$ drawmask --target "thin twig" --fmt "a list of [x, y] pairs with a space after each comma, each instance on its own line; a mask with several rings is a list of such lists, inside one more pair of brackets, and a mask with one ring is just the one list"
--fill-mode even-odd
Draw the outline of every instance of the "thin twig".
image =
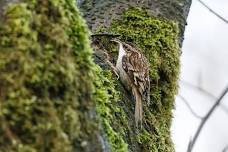
[[[198, 91], [211, 98], [214, 100], [217, 100], [217, 96], [216, 98], [213, 94], [206, 90], [198, 86], [194, 85], [189, 82], [182, 80], [179, 81], [184, 85], [192, 88], [197, 90]], [[225, 105], [221, 104], [220, 107], [227, 115], [228, 113], [228, 109]]]
[[212, 9], [206, 4], [202, 1], [201, 0], [197, 0], [205, 7], [213, 14], [223, 21], [228, 24], [228, 20], [223, 17]]
[[211, 93], [204, 89], [198, 86], [192, 84], [186, 81], [182, 80], [179, 81], [184, 85], [188, 86], [194, 89], [196, 89], [207, 96], [215, 100], [216, 99], [218, 98], [216, 97]]
[[201, 132], [201, 131], [209, 118], [213, 113], [215, 110], [220, 104], [225, 95], [227, 94], [228, 90], [228, 86], [227, 86], [224, 91], [223, 91], [221, 95], [212, 107], [208, 112], [204, 118], [204, 120], [203, 118], [194, 136], [193, 140], [189, 142], [188, 148], [187, 152], [192, 152], [192, 148], [193, 149], [196, 142]]
[[204, 117], [201, 116], [196, 113], [192, 108], [189, 103], [182, 95], [178, 94], [178, 96], [185, 104], [194, 117], [198, 118], [196, 119], [201, 119], [201, 121]]

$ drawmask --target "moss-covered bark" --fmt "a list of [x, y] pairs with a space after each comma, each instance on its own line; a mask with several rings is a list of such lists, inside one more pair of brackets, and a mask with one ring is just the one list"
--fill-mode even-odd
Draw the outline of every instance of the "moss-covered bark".
[[[111, 102], [101, 107], [104, 103], [97, 102], [98, 114], [100, 109], [100, 108], [109, 107], [109, 115], [111, 114], [112, 118], [107, 117], [105, 121], [111, 126], [111, 129], [115, 131], [114, 134], [119, 134], [119, 139], [124, 141], [128, 146], [128, 151], [137, 151], [150, 152], [159, 151], [170, 152], [174, 151], [173, 145], [170, 136], [170, 130], [172, 115], [172, 111], [174, 104], [174, 97], [177, 92], [177, 81], [179, 73], [179, 62], [180, 52], [178, 44], [178, 30], [177, 23], [162, 19], [158, 19], [149, 15], [147, 12], [140, 9], [129, 9], [123, 13], [119, 20], [114, 21], [109, 28], [101, 29], [102, 32], [108, 32], [120, 35], [121, 40], [133, 43], [144, 53], [149, 60], [150, 64], [151, 92], [151, 103], [148, 105], [147, 103], [143, 103], [144, 116], [143, 121], [143, 129], [139, 130], [136, 130], [134, 124], [134, 101], [130, 93], [126, 91], [118, 81], [114, 82], [119, 84], [115, 88], [120, 94], [118, 102]], [[115, 61], [117, 57], [117, 48], [110, 44], [108, 37], [94, 37], [94, 47], [96, 51], [96, 57], [99, 56], [99, 52], [106, 51], [109, 55], [111, 61]], [[96, 61], [101, 67], [106, 68], [101, 64], [105, 61]], [[113, 151], [123, 151], [116, 146]], [[112, 135], [105, 129], [108, 138]], [[109, 95], [113, 95], [111, 91]], [[113, 141], [111, 141], [111, 145], [113, 145]]]
[[[170, 138], [170, 128], [174, 98], [177, 88], [176, 82], [179, 74], [179, 53], [178, 40], [183, 33], [183, 25], [180, 29], [182, 34], [178, 35], [177, 24], [184, 25], [186, 14], [176, 20], [170, 21], [175, 15], [169, 18], [162, 8], [158, 7], [160, 13], [156, 14], [155, 6], [148, 1], [101, 1], [95, 0], [77, 1], [87, 13], [86, 17], [90, 26], [97, 30], [119, 34], [121, 40], [134, 43], [146, 55], [150, 62], [151, 90], [151, 101], [149, 105], [143, 104], [144, 114], [142, 130], [134, 130], [134, 101], [130, 93], [125, 90], [122, 85], [113, 75], [107, 62], [107, 57], [104, 51], [108, 53], [110, 61], [114, 63], [117, 53], [115, 45], [110, 43], [108, 38], [104, 37], [95, 38], [93, 42], [94, 58], [99, 67], [92, 62], [92, 50], [89, 45], [88, 31], [73, 0], [2, 0], [0, 8], [0, 121], [0, 152], [37, 152], [41, 151], [66, 152], [70, 151], [81, 152], [95, 152], [106, 151], [121, 152], [134, 151], [169, 152], [174, 151], [172, 142]], [[180, 4], [181, 10], [176, 12], [181, 13], [185, 6], [189, 6], [189, 0], [157, 5], [166, 7], [173, 5], [172, 9]], [[137, 9], [128, 9], [129, 7], [134, 7], [137, 3]], [[167, 17], [162, 19], [158, 16]], [[143, 11], [142, 7], [148, 9]], [[117, 3], [120, 8], [116, 7]]]
[[119, 18], [122, 13], [126, 10], [130, 8], [135, 7], [140, 8], [144, 10], [147, 10], [149, 14], [155, 17], [161, 18], [165, 18], [169, 20], [176, 21], [179, 26], [179, 28], [180, 32], [178, 36], [179, 44], [181, 44], [183, 40], [183, 36], [186, 23], [186, 20], [192, 0], [78, 0], [79, 6], [83, 13], [87, 21], [89, 26], [93, 31], [99, 29], [97, 28], [103, 27], [108, 28], [111, 24], [113, 19], [115, 19]]
[[[172, 110], [174, 106], [174, 98], [177, 91], [177, 82], [180, 65], [179, 61], [180, 55], [180, 48], [187, 16], [191, 1], [186, 0], [180, 1], [138, 1], [134, 0], [130, 1], [125, 0], [119, 1], [108, 1], [96, 0], [86, 1], [81, 0], [80, 5], [81, 9], [84, 13], [90, 27], [94, 33], [103, 33], [107, 32], [119, 35], [121, 40], [133, 43], [137, 47], [146, 55], [150, 62], [150, 75], [152, 87], [151, 88], [151, 102], [148, 106], [145, 102], [143, 105], [144, 112], [143, 125], [143, 129], [139, 131], [135, 130], [134, 123], [134, 101], [131, 94], [125, 90], [120, 82], [113, 77], [107, 79], [113, 82], [114, 86], [110, 84], [108, 86], [114, 88], [119, 95], [118, 99], [114, 101], [110, 99], [108, 100], [112, 102], [97, 102], [97, 110], [102, 120], [101, 122], [105, 133], [104, 137], [107, 141], [106, 146], [111, 147], [111, 151], [129, 151], [136, 152], [140, 151], [147, 152], [174, 152], [173, 144], [171, 139], [170, 130], [172, 115]], [[109, 43], [110, 37], [106, 36], [93, 36], [94, 59], [96, 63], [106, 70], [111, 69], [107, 63], [107, 59], [114, 64], [117, 57], [117, 49], [114, 44]], [[127, 144], [127, 149], [120, 148], [117, 144], [123, 145]], [[107, 109], [104, 118], [102, 109]], [[108, 92], [109, 96], [113, 97], [113, 92]], [[111, 127], [106, 128], [107, 124]], [[110, 138], [114, 140], [109, 141]]]
[[0, 36], [0, 135], [0, 152], [38, 152], [43, 151], [47, 152], [51, 151], [55, 152], [88, 151], [101, 151], [101, 146], [98, 133], [98, 127], [95, 120], [94, 87], [94, 65], [91, 58], [92, 51], [89, 45], [88, 32], [84, 21], [81, 17], [79, 11], [76, 9], [74, 0], [22, 0], [15, 3], [7, 1], [4, 5], [0, 6], [4, 11], [1, 12]]

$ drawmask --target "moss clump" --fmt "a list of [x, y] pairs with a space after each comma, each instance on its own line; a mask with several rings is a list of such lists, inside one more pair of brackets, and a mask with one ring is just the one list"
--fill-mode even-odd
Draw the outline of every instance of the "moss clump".
[[[177, 39], [178, 41], [178, 28], [175, 22], [157, 18], [151, 16], [145, 11], [139, 9], [131, 8], [123, 13], [120, 19], [113, 22], [110, 28], [104, 31], [122, 35], [119, 37], [123, 41], [134, 43], [146, 56], [150, 63], [151, 91], [151, 102], [148, 106], [145, 102], [143, 105], [144, 114], [143, 123], [144, 128], [137, 133], [134, 128], [134, 102], [127, 96], [120, 84], [118, 89], [123, 92], [120, 96], [122, 101], [117, 104], [110, 103], [109, 107], [115, 107], [124, 111], [124, 115], [113, 115], [113, 120], [125, 119], [128, 123], [122, 124], [123, 123], [110, 122], [114, 131], [119, 133], [127, 144], [128, 142], [129, 151], [137, 151], [152, 152], [161, 151], [170, 152], [174, 151], [173, 144], [170, 135], [170, 130], [172, 115], [172, 111], [174, 104], [174, 97], [177, 92], [177, 82], [179, 74], [179, 65], [180, 67], [179, 58], [180, 54]], [[116, 58], [117, 54], [113, 49], [110, 49], [110, 45], [102, 44], [107, 47], [106, 50], [110, 50], [109, 54], [110, 54], [112, 58]], [[119, 130], [124, 130], [124, 132], [119, 132]], [[126, 116], [126, 118], [122, 118], [122, 116]]]
[[93, 80], [92, 69], [94, 66], [91, 59], [91, 50], [89, 46], [88, 32], [84, 22], [75, 6], [74, 0], [25, 0], [8, 5], [5, 9], [2, 22], [0, 25], [0, 122], [0, 152], [10, 152], [14, 151], [23, 152], [27, 151], [31, 152], [46, 151], [60, 152], [81, 151], [90, 151], [91, 146], [94, 150], [99, 151], [99, 145], [96, 139], [97, 137], [96, 131], [97, 129], [93, 114], [94, 103], [92, 97], [93, 91]]
[[107, 139], [108, 143], [109, 149], [114, 152], [126, 152], [127, 150], [127, 145], [124, 141], [122, 137], [120, 136], [120, 132], [114, 131], [111, 125], [113, 121], [119, 121], [114, 119], [114, 115], [117, 114], [122, 115], [120, 116], [124, 117], [124, 113], [118, 107], [119, 97], [119, 93], [120, 92], [116, 91], [114, 80], [110, 71], [106, 70], [102, 70], [101, 68], [97, 67], [96, 71], [97, 75], [97, 80], [95, 81], [96, 91], [95, 95], [96, 101], [96, 107], [98, 115], [102, 125], [102, 129], [104, 129], [105, 137]]

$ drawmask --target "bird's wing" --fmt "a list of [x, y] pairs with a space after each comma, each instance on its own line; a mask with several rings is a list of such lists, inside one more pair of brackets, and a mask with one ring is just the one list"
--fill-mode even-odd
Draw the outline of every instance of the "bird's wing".
[[125, 70], [132, 82], [138, 89], [141, 95], [145, 94], [145, 92], [149, 84], [149, 68], [147, 60], [141, 53], [135, 50], [133, 51], [127, 51], [126, 55], [122, 57], [122, 65], [124, 70]]

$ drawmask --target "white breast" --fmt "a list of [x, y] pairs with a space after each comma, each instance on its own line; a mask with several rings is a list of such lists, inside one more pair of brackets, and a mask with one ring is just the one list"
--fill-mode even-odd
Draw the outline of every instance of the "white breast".
[[124, 49], [122, 44], [120, 42], [119, 47], [119, 52], [117, 61], [116, 66], [118, 68], [122, 68], [122, 59], [123, 57], [126, 53]]
[[122, 83], [123, 83], [127, 90], [131, 91], [131, 85], [132, 87], [131, 82], [131, 81], [128, 75], [124, 69], [123, 68], [122, 63], [122, 59], [125, 54], [126, 56], [126, 53], [123, 47], [122, 43], [119, 43], [119, 51], [118, 58], [116, 63], [116, 67], [118, 71], [119, 76]]
[[119, 51], [118, 58], [116, 63], [116, 67], [119, 73], [119, 75], [122, 81], [123, 80], [125, 79], [128, 78], [127, 74], [123, 68], [122, 65], [122, 59], [125, 54], [126, 56], [126, 53], [123, 47], [122, 43], [120, 43], [119, 46]]

